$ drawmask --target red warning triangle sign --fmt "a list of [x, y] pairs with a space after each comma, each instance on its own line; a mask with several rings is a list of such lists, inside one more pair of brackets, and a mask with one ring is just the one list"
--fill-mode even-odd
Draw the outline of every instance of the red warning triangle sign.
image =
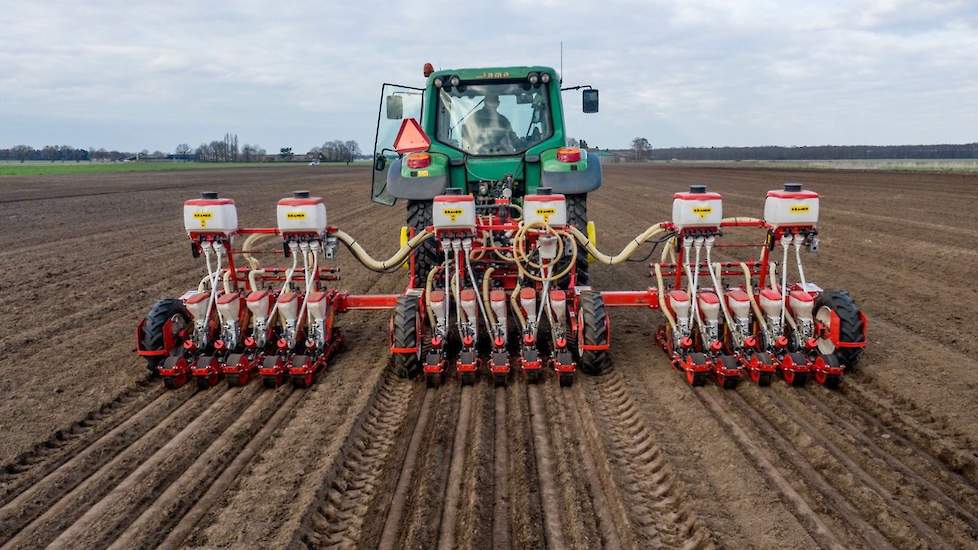
[[396, 138], [394, 142], [394, 149], [399, 153], [408, 153], [421, 152], [427, 150], [432, 142], [414, 118], [408, 118], [403, 121]]

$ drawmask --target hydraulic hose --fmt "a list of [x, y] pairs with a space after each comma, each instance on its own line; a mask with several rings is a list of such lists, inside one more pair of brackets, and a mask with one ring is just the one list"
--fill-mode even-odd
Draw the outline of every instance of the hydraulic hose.
[[356, 259], [369, 269], [379, 272], [390, 272], [400, 268], [410, 253], [428, 239], [433, 237], [433, 233], [426, 230], [422, 231], [409, 240], [407, 244], [402, 247], [389, 258], [384, 260], [377, 260], [370, 256], [354, 238], [342, 230], [337, 229], [333, 234], [339, 240], [349, 249]]
[[430, 323], [433, 333], [437, 327], [437, 319], [434, 314], [434, 311], [431, 305], [431, 294], [435, 278], [439, 272], [443, 269], [442, 266], [435, 266], [429, 271], [425, 285], [425, 305], [429, 322]]
[[654, 267], [658, 288], [658, 300], [660, 308], [674, 332], [676, 327], [676, 322], [668, 308], [665, 297], [665, 287], [660, 264], [656, 263]]
[[520, 324], [521, 329], [525, 330], [527, 322], [525, 316], [524, 316], [519, 303], [519, 294], [522, 287], [520, 281], [518, 279], [511, 295], [511, 305], [516, 316]]
[[557, 238], [557, 248], [555, 258], [562, 258], [565, 248], [563, 235], [545, 222], [535, 222], [521, 225], [513, 239], [512, 247], [516, 265], [521, 276], [525, 276], [539, 282], [559, 280], [567, 275], [575, 266], [578, 252], [577, 243], [574, 238], [568, 239], [570, 246], [570, 260], [562, 271], [556, 273], [552, 272], [545, 276], [538, 276], [530, 272], [527, 267], [534, 269], [542, 269], [541, 265], [531, 260], [526, 249], [526, 236], [528, 231], [535, 229], [540, 230]]
[[568, 226], [568, 229], [577, 242], [596, 260], [601, 263], [609, 265], [614, 265], [619, 264], [627, 260], [639, 247], [652, 238], [665, 230], [665, 223], [660, 223], [649, 227], [630, 242], [616, 255], [610, 256], [597, 249], [590, 241], [587, 236], [574, 226]]
[[745, 288], [749, 298], [752, 308], [759, 323], [762, 329], [766, 333], [767, 331], [767, 324], [762, 311], [757, 303], [753, 292], [752, 279], [750, 269], [745, 262], [741, 262], [740, 265], [743, 271], [745, 279]]
[[495, 316], [491, 307], [490, 292], [491, 274], [496, 270], [492, 267], [488, 267], [484, 273], [482, 285], [482, 294], [483, 304], [488, 318], [489, 326], [489, 331], [496, 322]]

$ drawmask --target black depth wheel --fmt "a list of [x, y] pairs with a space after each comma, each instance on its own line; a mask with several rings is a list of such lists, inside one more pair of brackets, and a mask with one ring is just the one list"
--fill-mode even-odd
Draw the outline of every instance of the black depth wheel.
[[[434, 266], [439, 264], [439, 256], [435, 239], [428, 239], [414, 250], [415, 268], [415, 278], [414, 285], [418, 287], [424, 285], [429, 273]], [[409, 200], [407, 204], [407, 225], [414, 230], [415, 235], [433, 224], [433, 204], [431, 200]]]
[[[863, 337], [863, 324], [860, 318], [858, 308], [847, 291], [834, 289], [822, 292], [815, 301], [816, 320], [824, 324], [830, 324], [831, 316], [830, 311], [834, 312], [838, 318], [839, 326], [839, 341], [844, 342], [860, 342]], [[819, 351], [824, 354], [834, 354], [840, 363], [850, 369], [855, 367], [862, 352], [863, 348], [837, 348], [828, 338], [818, 338]]]
[[579, 356], [579, 368], [586, 374], [596, 376], [603, 374], [611, 368], [611, 362], [608, 350], [586, 350], [580, 349], [580, 345], [602, 345], [608, 343], [606, 327], [607, 327], [607, 316], [601, 294], [594, 292], [587, 291], [580, 294], [580, 305], [579, 322], [583, 324], [583, 341], [576, 346]]
[[[421, 348], [418, 339], [418, 324], [420, 320], [417, 297], [405, 295], [398, 297], [394, 310], [392, 319], [393, 345], [397, 348]], [[415, 353], [397, 353], [392, 355], [392, 363], [395, 374], [402, 378], [412, 378], [417, 375], [420, 369], [420, 351]]]
[[[140, 346], [145, 350], [163, 350], [165, 343], [164, 328], [167, 321], [172, 319], [171, 328], [176, 344], [176, 333], [189, 324], [190, 316], [182, 301], [178, 299], [162, 299], [153, 304], [145, 319], [140, 337]], [[147, 357], [147, 367], [152, 375], [158, 374], [158, 368], [166, 356], [159, 356]], [[172, 353], [172, 349], [167, 352]]]

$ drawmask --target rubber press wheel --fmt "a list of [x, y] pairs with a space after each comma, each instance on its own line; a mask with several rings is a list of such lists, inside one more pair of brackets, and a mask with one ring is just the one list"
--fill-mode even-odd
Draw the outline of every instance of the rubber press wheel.
[[392, 366], [395, 374], [402, 378], [412, 378], [417, 375], [420, 370], [421, 360], [420, 342], [418, 340], [420, 318], [418, 301], [417, 297], [404, 295], [398, 297], [391, 319], [391, 330], [393, 339], [392, 343], [394, 348], [418, 348], [416, 353], [397, 353], [392, 355]]
[[[834, 289], [822, 292], [815, 301], [816, 320], [831, 329], [832, 317], [831, 312], [835, 313], [838, 319], [839, 337], [839, 342], [860, 342], [863, 338], [863, 323], [857, 306], [847, 291]], [[839, 363], [850, 369], [855, 367], [864, 348], [838, 348], [829, 338], [818, 338], [818, 351], [823, 354], [834, 354]]]
[[[153, 304], [145, 319], [140, 336], [140, 347], [145, 350], [164, 350], [165, 338], [164, 332], [167, 321], [171, 321], [170, 328], [172, 340], [177, 343], [177, 334], [190, 324], [190, 315], [182, 301], [178, 299], [162, 299]], [[157, 375], [160, 364], [164, 361], [167, 355], [147, 357], [147, 367], [152, 375]], [[174, 350], [166, 350], [170, 353]]]
[[[439, 256], [435, 239], [427, 239], [413, 252], [415, 263], [415, 277], [414, 286], [418, 287], [423, 286], [432, 268], [440, 263]], [[409, 200], [407, 204], [407, 225], [414, 230], [415, 235], [433, 224], [433, 202], [429, 200]]]
[[607, 316], [602, 297], [599, 293], [587, 291], [580, 294], [579, 322], [582, 326], [582, 340], [570, 349], [577, 348], [579, 359], [579, 368], [586, 374], [594, 376], [603, 374], [612, 368], [609, 350], [587, 350], [581, 349], [582, 344], [596, 346], [608, 344], [607, 323]]

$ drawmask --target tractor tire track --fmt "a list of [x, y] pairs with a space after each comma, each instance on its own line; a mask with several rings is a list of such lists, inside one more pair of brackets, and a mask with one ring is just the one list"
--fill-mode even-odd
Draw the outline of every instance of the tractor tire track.
[[616, 508], [620, 533], [634, 534], [634, 547], [713, 548], [715, 545], [709, 532], [685, 498], [681, 483], [676, 477], [667, 457], [655, 442], [655, 437], [631, 397], [620, 373], [616, 370], [601, 377], [587, 380], [586, 387], [595, 397], [586, 401], [582, 387], [575, 387], [574, 396], [581, 420], [580, 425], [588, 439], [598, 464], [605, 465], [601, 474], [612, 493], [618, 493], [620, 505]]
[[0, 470], [0, 506], [4, 506], [29, 487], [50, 474], [76, 455], [107, 436], [124, 422], [151, 406], [164, 392], [158, 380], [146, 378], [134, 383], [124, 389], [112, 399], [84, 415], [82, 419], [74, 422], [66, 428], [57, 430], [50, 438], [19, 455]]
[[253, 402], [261, 389], [257, 383], [246, 387], [227, 390], [209, 407], [195, 418], [178, 433], [168, 439], [162, 447], [144, 461], [124, 479], [62, 532], [50, 544], [51, 548], [100, 547], [109, 543], [161, 496], [171, 484], [182, 476], [193, 464]]
[[334, 471], [327, 477], [316, 505], [303, 522], [303, 528], [297, 535], [297, 545], [311, 548], [329, 548], [354, 546], [361, 538], [367, 517], [366, 512], [373, 500], [380, 497], [386, 464], [397, 451], [398, 436], [410, 418], [410, 405], [417, 402], [418, 386], [388, 373], [372, 395], [339, 453]]
[[195, 393], [183, 406], [160, 418], [153, 428], [116, 455], [112, 460], [87, 476], [72, 488], [53, 492], [37, 506], [31, 506], [30, 512], [36, 512], [16, 535], [5, 543], [4, 548], [45, 546], [62, 531], [73, 523], [148, 459], [165, 446], [173, 437], [181, 432], [203, 413], [219, 403], [226, 393], [214, 392]]

